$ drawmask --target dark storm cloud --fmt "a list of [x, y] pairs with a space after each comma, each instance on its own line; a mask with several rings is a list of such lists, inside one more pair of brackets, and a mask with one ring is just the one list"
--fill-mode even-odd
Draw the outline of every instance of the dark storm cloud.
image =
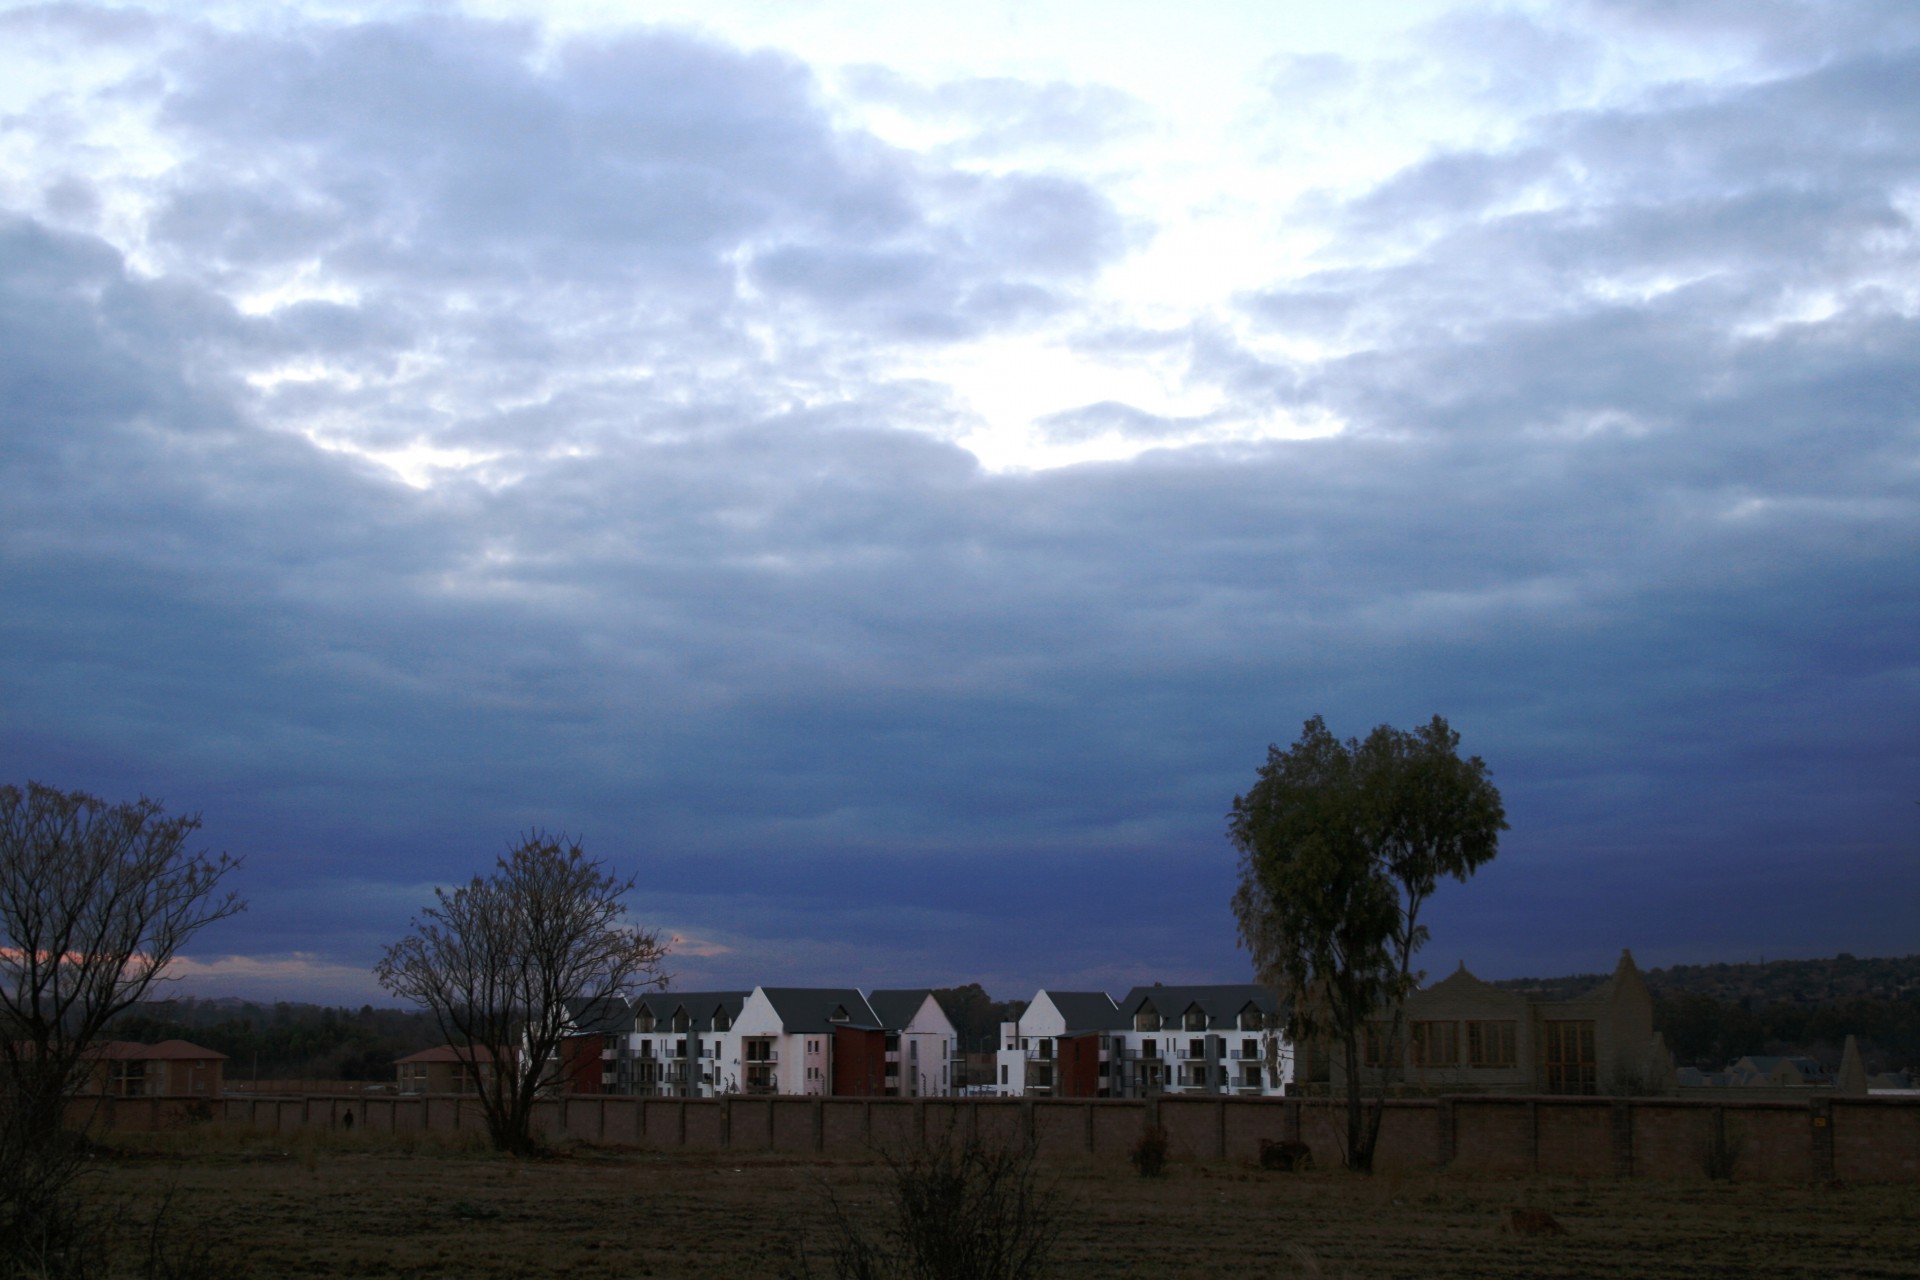
[[[1502, 148], [1435, 155], [1355, 198], [1314, 204], [1350, 265], [1245, 295], [1240, 316], [1148, 330], [1077, 312], [1081, 291], [1132, 237], [1097, 190], [1040, 170], [971, 175], [833, 127], [799, 66], [662, 30], [547, 46], [528, 28], [434, 20], [239, 37], [183, 28], [157, 120], [185, 159], [148, 188], [162, 203], [141, 254], [22, 215], [0, 223], [0, 577], [0, 770], [206, 810], [211, 842], [248, 854], [252, 911], [219, 944], [364, 966], [436, 882], [467, 876], [525, 826], [568, 827], [647, 884], [644, 908], [721, 949], [678, 966], [688, 979], [933, 981], [1106, 982], [1234, 975], [1222, 814], [1266, 747], [1319, 711], [1343, 734], [1444, 712], [1497, 770], [1516, 828], [1486, 883], [1440, 903], [1447, 948], [1537, 971], [1636, 954], [1706, 960], [1770, 936], [1859, 951], [1907, 946], [1920, 682], [1920, 323], [1914, 319], [1912, 48], [1888, 42], [1745, 83], [1536, 118]], [[1128, 462], [993, 475], [949, 442], [967, 412], [944, 387], [876, 375], [871, 354], [1064, 315], [1084, 351], [1179, 357], [1238, 414], [1331, 414], [1339, 436], [1154, 451]], [[422, 490], [314, 439], [385, 449], [424, 439], [493, 457]], [[999, 128], [1047, 136], [1059, 95], [995, 85], [926, 92]], [[1102, 401], [1038, 424], [1051, 437], [1162, 439], [1205, 424]], [[231, 300], [311, 262], [343, 291], [254, 313]], [[1757, 885], [1741, 925], [1688, 934], [1742, 878]], [[1280, 359], [1241, 326], [1332, 344], [1322, 360]]]

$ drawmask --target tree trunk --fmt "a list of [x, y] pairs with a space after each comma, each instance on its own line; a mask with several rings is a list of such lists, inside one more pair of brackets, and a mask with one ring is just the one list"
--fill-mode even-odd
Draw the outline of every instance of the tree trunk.
[[1372, 1173], [1373, 1146], [1365, 1115], [1364, 1086], [1361, 1075], [1361, 1056], [1358, 1043], [1359, 1031], [1349, 1031], [1344, 1047], [1347, 1070], [1347, 1167], [1353, 1172]]

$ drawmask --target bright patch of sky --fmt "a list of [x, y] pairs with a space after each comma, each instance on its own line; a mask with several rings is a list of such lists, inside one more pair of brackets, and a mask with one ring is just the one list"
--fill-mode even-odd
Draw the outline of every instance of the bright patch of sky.
[[[1554, 9], [1539, 3], [1462, 10], [1437, 0], [1367, 5], [1224, 3], [1171, 7], [1149, 0], [929, 6], [871, 2], [630, 4], [480, 0], [460, 8], [477, 17], [533, 24], [553, 48], [570, 37], [656, 24], [699, 31], [741, 49], [774, 49], [802, 60], [839, 124], [964, 171], [1068, 174], [1109, 199], [1126, 223], [1127, 251], [1102, 264], [1067, 321], [873, 356], [874, 374], [930, 380], [949, 389], [967, 426], [947, 431], [991, 469], [1023, 470], [1131, 456], [1146, 448], [1325, 432], [1329, 419], [1223, 409], [1218, 388], [1196, 384], [1182, 361], [1102, 354], [1074, 341], [1086, 322], [1154, 328], [1229, 324], [1237, 296], [1326, 269], [1374, 263], [1420, 247], [1421, 229], [1369, 244], [1360, 258], [1339, 242], [1320, 210], [1446, 147], [1504, 145], [1523, 122], [1542, 112], [1630, 99], [1658, 83], [1750, 72], [1745, 51], [1732, 39], [1612, 42], [1577, 19], [1545, 32], [1530, 20]], [[91, 62], [50, 41], [24, 40], [0, 60], [0, 104], [13, 113], [65, 103], [72, 117], [54, 141], [89, 180], [63, 197], [45, 135], [0, 134], [0, 191], [112, 236], [138, 268], [157, 274], [172, 265], [145, 235], [156, 182], [184, 158], [114, 86], [161, 71], [143, 40], [101, 46]], [[236, 31], [447, 12], [447, 6], [321, 3], [291, 5], [150, 3], [122, 11], [163, 14]], [[1134, 439], [1112, 433], [1062, 446], [1040, 424], [1053, 414], [1116, 399], [1157, 417], [1210, 419], [1205, 429]], [[1060, 134], [1057, 120], [983, 117], [975, 90], [997, 84], [1059, 86], [1111, 95], [1086, 107], [1088, 132]], [[233, 285], [232, 302], [255, 316], [302, 301], [354, 302], [359, 290], [307, 263], [255, 271]], [[402, 449], [361, 448], [417, 486], [497, 455], [413, 443]], [[1339, 347], [1316, 335], [1241, 330], [1244, 344], [1301, 360], [1337, 354]], [[325, 372], [260, 369], [250, 379], [261, 387]], [[1569, 198], [1541, 188], [1527, 198], [1543, 209]], [[331, 429], [327, 447], [354, 450], [355, 440]]]

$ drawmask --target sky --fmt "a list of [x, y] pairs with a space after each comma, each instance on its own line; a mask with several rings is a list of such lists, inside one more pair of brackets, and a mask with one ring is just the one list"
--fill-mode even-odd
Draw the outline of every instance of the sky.
[[464, 883], [530, 830], [565, 831], [635, 884], [631, 918], [672, 937], [676, 987], [984, 985], [994, 995], [1250, 978], [1228, 906], [1238, 863], [1223, 818], [1273, 745], [1319, 714], [1342, 737], [1443, 715], [1491, 769], [1512, 823], [1494, 863], [1432, 903], [1426, 967], [1504, 977], [1683, 963], [1920, 952], [1920, 9], [1907, 0], [1582, 0], [1553, 4], [807, 2], [0, 4], [0, 775], [197, 812], [251, 909], [203, 933], [176, 972], [186, 994], [384, 1003], [369, 968], [440, 885]]

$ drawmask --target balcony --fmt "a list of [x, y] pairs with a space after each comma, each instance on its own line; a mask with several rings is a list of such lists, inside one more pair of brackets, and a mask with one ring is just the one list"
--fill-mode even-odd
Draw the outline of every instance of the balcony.
[[741, 1058], [741, 1064], [748, 1067], [777, 1064], [780, 1060], [777, 1050], [769, 1050], [763, 1053], [757, 1053]]

